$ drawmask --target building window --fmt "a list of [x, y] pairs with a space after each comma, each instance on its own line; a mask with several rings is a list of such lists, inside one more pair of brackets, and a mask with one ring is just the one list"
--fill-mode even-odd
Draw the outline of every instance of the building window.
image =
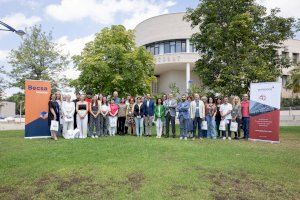
[[177, 41], [176, 42], [176, 52], [182, 52], [181, 41], [179, 40]]
[[186, 52], [186, 41], [184, 40], [185, 41], [181, 41], [181, 52]]
[[289, 57], [289, 52], [282, 51], [282, 58], [288, 59]]
[[170, 53], [175, 53], [175, 41], [171, 41], [170, 44]]
[[186, 52], [186, 39], [180, 39], [176, 40], [173, 40], [163, 41], [147, 44], [145, 46], [147, 51], [154, 55], [160, 55], [170, 53], [182, 52]]
[[159, 43], [156, 43], [155, 46], [154, 55], [158, 55], [159, 53]]
[[164, 53], [170, 53], [170, 42], [165, 42], [164, 45]]
[[294, 53], [292, 54], [293, 64], [298, 64], [299, 62], [299, 53]]
[[159, 44], [159, 53], [160, 55], [164, 54], [164, 43], [163, 42]]
[[188, 48], [190, 48], [190, 52], [193, 53], [197, 52], [197, 51], [194, 44], [190, 43], [190, 47]]

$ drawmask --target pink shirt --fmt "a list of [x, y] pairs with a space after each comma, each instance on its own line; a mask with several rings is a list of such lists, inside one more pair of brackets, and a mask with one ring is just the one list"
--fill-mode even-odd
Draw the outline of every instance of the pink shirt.
[[249, 117], [249, 103], [250, 105], [249, 101], [242, 101], [241, 104], [242, 117]]
[[114, 116], [118, 110], [118, 105], [116, 104], [110, 104], [110, 111]]

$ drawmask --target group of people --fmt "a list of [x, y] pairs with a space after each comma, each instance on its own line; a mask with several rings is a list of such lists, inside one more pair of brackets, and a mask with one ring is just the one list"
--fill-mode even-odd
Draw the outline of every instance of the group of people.
[[[149, 93], [145, 96], [118, 98], [118, 92], [115, 91], [112, 96], [76, 94], [76, 99], [71, 101], [71, 95], [62, 95], [58, 92], [51, 95], [49, 103], [48, 121], [52, 138], [56, 140], [61, 135], [66, 138], [70, 138], [70, 132], [77, 133], [72, 136], [74, 138], [87, 138], [85, 137], [97, 138], [103, 136], [110, 136], [130, 134], [139, 137], [143, 136], [151, 137], [153, 122], [156, 126], [156, 137], [161, 138], [162, 136], [169, 137], [170, 127], [171, 126], [172, 137], [175, 138], [176, 134], [175, 121], [178, 116], [180, 131], [180, 139], [210, 138], [214, 139], [219, 138], [231, 140], [232, 131], [236, 139], [241, 138], [241, 128], [243, 131], [244, 140], [249, 138], [249, 104], [248, 95], [244, 93], [242, 103], [238, 96], [234, 96], [231, 104], [227, 96], [222, 98], [218, 97], [200, 97], [197, 93], [191, 96], [182, 95], [180, 102], [175, 99], [171, 93], [158, 98], [154, 101]], [[57, 129], [52, 129], [53, 121], [59, 124]]]

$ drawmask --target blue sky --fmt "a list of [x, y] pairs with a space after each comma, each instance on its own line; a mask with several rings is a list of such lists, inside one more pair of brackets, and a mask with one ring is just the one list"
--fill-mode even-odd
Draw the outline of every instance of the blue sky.
[[[0, 0], [0, 20], [5, 22], [17, 29], [21, 29], [36, 24], [41, 24], [44, 30], [53, 32], [54, 40], [61, 45], [61, 50], [65, 53], [72, 55], [80, 53], [85, 43], [93, 39], [93, 34], [101, 30], [101, 28], [115, 24], [122, 24], [126, 27], [132, 29], [140, 22], [150, 17], [166, 13], [181, 12], [186, 11], [186, 7], [196, 7], [198, 0], [50, 0]], [[257, 0], [268, 8], [280, 7], [282, 11], [282, 15], [286, 17], [289, 16], [300, 18], [299, 9], [300, 11], [300, 0]], [[21, 40], [16, 34], [5, 32], [0, 32], [0, 65], [4, 65], [6, 70], [10, 70], [6, 57], [11, 49], [17, 48]], [[75, 77], [78, 73], [73, 70], [68, 70], [69, 77]], [[5, 94], [10, 95], [18, 90], [13, 89], [8, 89]], [[300, 38], [298, 34], [297, 38]]]

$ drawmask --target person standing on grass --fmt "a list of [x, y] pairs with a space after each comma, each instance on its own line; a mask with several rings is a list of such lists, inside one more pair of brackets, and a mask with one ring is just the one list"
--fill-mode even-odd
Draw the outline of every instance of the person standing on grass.
[[100, 135], [100, 106], [99, 104], [97, 95], [94, 95], [90, 104], [89, 105], [90, 118], [89, 127], [89, 136], [93, 138], [98, 138]]
[[186, 95], [182, 95], [181, 100], [181, 101], [177, 106], [176, 110], [179, 112], [178, 116], [180, 124], [180, 140], [185, 139], [183, 140], [187, 140], [187, 128], [189, 116], [189, 111], [190, 105], [188, 101], [186, 101]]
[[219, 96], [217, 99], [216, 97], [216, 115], [215, 119], [216, 125], [217, 137], [219, 138], [221, 137], [221, 133], [219, 129], [221, 119], [220, 108], [221, 103], [222, 105], [222, 100]]
[[147, 94], [145, 99], [143, 103], [144, 118], [145, 126], [145, 135], [151, 137], [151, 130], [153, 121], [154, 111], [154, 107], [155, 107], [154, 103], [151, 98], [151, 95], [149, 94]]
[[208, 100], [208, 102], [206, 106], [206, 119], [208, 127], [207, 133], [207, 137], [212, 139], [216, 139], [216, 126], [215, 119], [217, 110], [216, 109], [216, 105], [214, 103], [214, 99], [211, 97], [209, 97]]
[[176, 111], [177, 103], [176, 99], [173, 98], [173, 94], [170, 93], [167, 100], [163, 102], [163, 104], [165, 108], [165, 112], [166, 126], [166, 136], [164, 137], [169, 137], [169, 128], [171, 122], [172, 134], [173, 138], [175, 138], [176, 135], [175, 130], [175, 123]]
[[[166, 129], [166, 125], [165, 121], [162, 125], [162, 136], [165, 137]], [[162, 105], [164, 105], [164, 103], [167, 99], [167, 95], [165, 94], [163, 94], [162, 99]]]
[[80, 96], [80, 100], [81, 101], [77, 102], [76, 108], [77, 114], [77, 127], [79, 130], [79, 138], [85, 138], [87, 137], [88, 121], [88, 104], [85, 100], [84, 94]]
[[57, 103], [58, 103], [59, 107], [59, 115], [60, 113], [59, 118], [59, 125], [58, 136], [62, 136], [63, 124], [63, 117], [61, 107], [62, 109], [62, 101], [63, 103], [62, 98], [62, 96], [60, 92], [56, 92], [55, 94]]
[[[194, 128], [193, 121], [191, 113], [191, 106], [189, 106], [189, 118], [187, 124], [187, 132], [188, 136], [186, 137], [193, 139], [194, 141]], [[193, 100], [192, 96], [188, 96], [187, 101], [188, 99], [189, 104], [191, 105], [191, 104]]]
[[199, 94], [195, 93], [194, 96], [194, 101], [192, 101], [190, 106], [191, 118], [193, 119], [194, 133], [194, 137], [196, 137], [197, 130], [198, 128], [198, 137], [199, 139], [203, 139], [203, 136], [201, 128], [202, 121], [205, 117], [205, 107], [204, 103], [200, 98]]
[[76, 119], [77, 115], [76, 108], [77, 102], [78, 102], [80, 97], [80, 93], [76, 93], [76, 99], [73, 100], [75, 108], [75, 110], [73, 118], [74, 124], [74, 129], [78, 128], [77, 127], [77, 120]]
[[132, 135], [134, 135], [135, 131], [135, 123], [134, 112], [135, 100], [132, 96], [129, 100], [129, 102], [126, 108], [126, 123], [128, 127], [129, 133]]
[[127, 106], [125, 102], [125, 98], [122, 98], [119, 105], [117, 106], [119, 106], [118, 117], [118, 121], [117, 130], [118, 134], [123, 135], [125, 134], [125, 126], [126, 116], [126, 112]]
[[[65, 95], [66, 101], [63, 101], [62, 103], [62, 107], [63, 123], [63, 135], [66, 139], [66, 137], [68, 130], [73, 130], [74, 126], [74, 121], [73, 117], [75, 112], [75, 106], [74, 102], [71, 101], [71, 96], [69, 95]], [[68, 136], [67, 137], [68, 139]]]
[[110, 110], [109, 113], [109, 135], [111, 136], [115, 136], [117, 127], [118, 113], [118, 104], [116, 104], [114, 98], [112, 98], [110, 102], [109, 109]]
[[[50, 97], [50, 99], [48, 103], [48, 121], [49, 129], [51, 125], [51, 121], [54, 120], [58, 122], [59, 122], [59, 106], [56, 100], [56, 95], [54, 94], [53, 93]], [[57, 140], [57, 131], [50, 130], [52, 139]]]
[[141, 97], [137, 97], [137, 102], [134, 107], [134, 115], [135, 119], [136, 133], [137, 137], [141, 137], [143, 133], [143, 115], [144, 117], [143, 103]]
[[[204, 116], [203, 120], [206, 121], [206, 117], [207, 110], [206, 109], [208, 102], [208, 98], [206, 96], [202, 96], [201, 99], [204, 103], [205, 111], [205, 116], [204, 114], [205, 118]], [[203, 138], [207, 138], [207, 130], [202, 130], [204, 129], [201, 130], [203, 137]]]
[[[226, 95], [223, 99], [223, 103], [220, 107], [221, 119], [225, 121], [226, 127], [228, 134], [228, 140], [231, 140], [231, 136], [230, 125], [232, 117], [231, 114], [232, 110], [232, 106], [229, 102], [228, 104], [228, 98]], [[226, 131], [222, 131], [223, 140], [227, 139], [226, 138]]]
[[243, 96], [243, 100], [241, 104], [242, 121], [242, 126], [244, 134], [243, 140], [244, 139], [248, 140], [249, 136], [249, 120], [250, 116], [249, 113], [249, 109], [250, 103], [248, 99], [249, 99], [248, 94], [244, 94]]
[[114, 103], [117, 104], [121, 103], [120, 102], [120, 98], [118, 96], [118, 92], [116, 91], [114, 91], [113, 94]]
[[161, 138], [162, 134], [163, 125], [165, 120], [165, 109], [163, 105], [162, 104], [162, 99], [160, 98], [158, 98], [156, 102], [156, 104], [154, 114], [154, 120], [156, 123], [156, 130], [157, 134], [156, 138]]
[[240, 127], [242, 118], [241, 107], [240, 98], [237, 96], [236, 95], [233, 99], [232, 104], [232, 113], [231, 111], [232, 118], [232, 122], [237, 122], [238, 126], [237, 132], [235, 132], [235, 136], [234, 139], [238, 140], [240, 136]]
[[107, 136], [108, 134], [108, 115], [110, 110], [107, 102], [107, 97], [104, 96], [103, 95], [101, 104], [100, 109], [100, 136]]

